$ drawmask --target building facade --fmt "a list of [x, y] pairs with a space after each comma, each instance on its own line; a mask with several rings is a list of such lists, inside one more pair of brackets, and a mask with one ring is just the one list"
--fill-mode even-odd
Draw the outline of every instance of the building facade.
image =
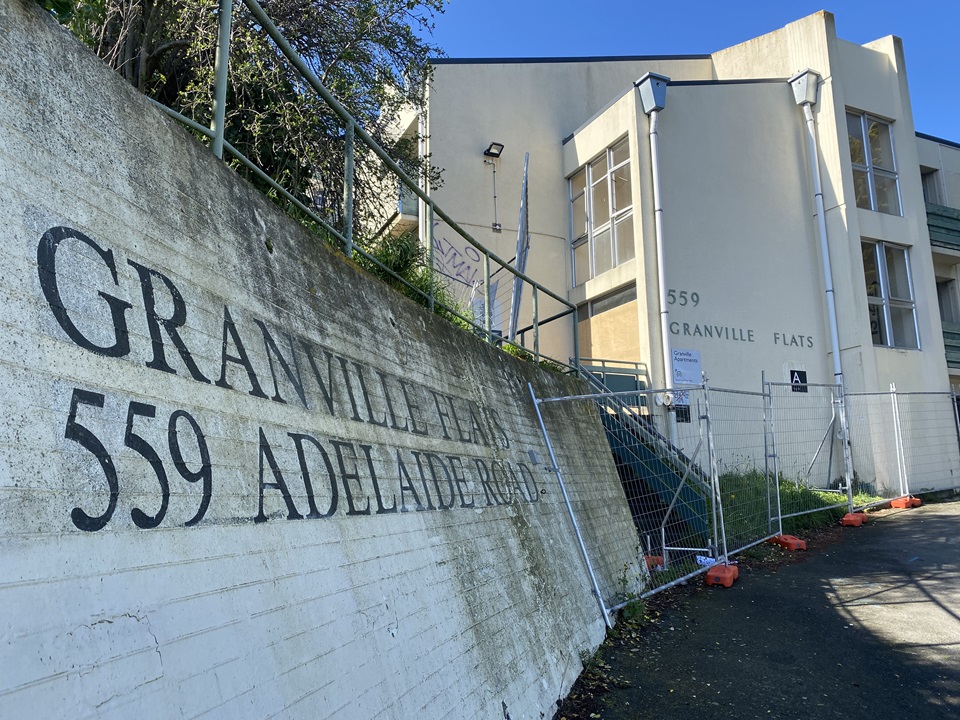
[[[832, 14], [822, 11], [771, 33], [710, 55], [624, 58], [437, 60], [424, 125], [431, 162], [444, 169], [444, 184], [432, 194], [459, 224], [503, 257], [513, 257], [524, 154], [529, 153], [529, 275], [578, 304], [580, 355], [636, 364], [650, 388], [671, 385], [666, 349], [696, 351], [712, 385], [758, 390], [761, 379], [789, 382], [793, 372], [800, 370], [810, 384], [835, 381], [834, 347], [838, 347], [847, 391], [886, 391], [892, 383], [906, 391], [947, 391], [951, 376], [944, 339], [960, 374], [960, 312], [957, 299], [959, 236], [928, 230], [928, 203], [949, 233], [960, 216], [948, 206], [960, 207], [960, 147], [915, 134], [901, 41], [891, 36], [861, 46], [837, 38]], [[824, 264], [807, 122], [788, 79], [807, 69], [816, 73], [818, 92], [812, 108], [830, 269]], [[436, 266], [455, 278], [469, 262], [469, 248], [457, 248], [442, 223], [433, 227]], [[638, 79], [662, 76], [666, 98], [656, 115], [657, 163], [651, 156], [652, 115], [645, 111]], [[558, 328], [552, 344], [558, 354], [572, 351], [570, 333]], [[492, 160], [482, 154], [491, 142], [503, 143], [504, 153]], [[832, 322], [827, 290], [831, 282], [836, 312]]]

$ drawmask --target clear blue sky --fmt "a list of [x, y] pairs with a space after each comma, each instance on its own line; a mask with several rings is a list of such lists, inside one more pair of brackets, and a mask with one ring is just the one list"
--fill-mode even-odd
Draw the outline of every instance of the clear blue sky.
[[[916, 130], [960, 143], [960, 0], [754, 0], [647, 2], [631, 0], [450, 0], [445, 13], [437, 18], [434, 40], [451, 58], [690, 54], [710, 53], [782, 27], [789, 22], [823, 9], [834, 13], [839, 37], [861, 44], [890, 34], [903, 38]], [[659, 23], [647, 18], [660, 9]]]

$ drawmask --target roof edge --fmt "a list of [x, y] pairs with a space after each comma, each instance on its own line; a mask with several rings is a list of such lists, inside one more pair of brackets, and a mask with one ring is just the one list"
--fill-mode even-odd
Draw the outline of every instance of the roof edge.
[[651, 61], [662, 60], [666, 61], [683, 60], [709, 60], [713, 56], [709, 54], [697, 54], [695, 55], [650, 55], [628, 56], [595, 56], [575, 57], [485, 58], [431, 58], [427, 61], [435, 65], [478, 64], [555, 64], [562, 63]]
[[960, 148], [960, 142], [949, 140], [935, 136], [917, 131], [914, 133], [919, 138], [928, 140], [956, 148]]

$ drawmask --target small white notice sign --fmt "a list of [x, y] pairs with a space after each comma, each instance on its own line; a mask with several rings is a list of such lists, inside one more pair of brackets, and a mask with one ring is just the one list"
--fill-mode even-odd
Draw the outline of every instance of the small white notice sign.
[[701, 385], [702, 379], [700, 352], [695, 350], [688, 350], [672, 349], [673, 363], [673, 385]]

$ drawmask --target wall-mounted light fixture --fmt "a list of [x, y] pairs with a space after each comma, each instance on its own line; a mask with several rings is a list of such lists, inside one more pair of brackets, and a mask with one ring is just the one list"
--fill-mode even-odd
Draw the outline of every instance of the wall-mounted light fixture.
[[484, 159], [484, 164], [488, 164], [492, 166], [493, 172], [493, 198], [494, 220], [491, 226], [494, 232], [501, 233], [501, 224], [499, 223], [497, 209], [497, 182], [496, 178], [497, 168], [497, 164], [494, 160], [499, 159], [504, 148], [503, 143], [495, 142], [491, 142], [483, 152], [484, 157], [489, 159]]
[[499, 158], [505, 146], [501, 143], [495, 142], [491, 142], [487, 148], [483, 153], [484, 156], [494, 158]]

